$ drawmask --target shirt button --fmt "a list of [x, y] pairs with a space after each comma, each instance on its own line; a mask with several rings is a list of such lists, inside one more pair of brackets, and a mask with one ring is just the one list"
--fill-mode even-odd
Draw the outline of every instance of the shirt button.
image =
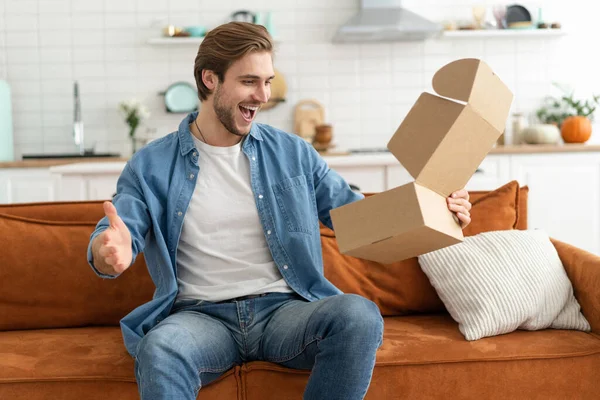
[[289, 269], [288, 268], [288, 265], [284, 265], [283, 268], [285, 270]]
[[196, 157], [198, 155], [197, 152], [193, 152], [193, 156]]
[[252, 157], [252, 160], [255, 161], [257, 159], [254, 157]]
[[258, 196], [260, 200], [261, 199], [263, 198], [263, 197], [262, 193], [261, 195]]
[[179, 210], [177, 213], [178, 216], [181, 216], [182, 214], [181, 210], [180, 212]]
[[195, 178], [194, 177], [194, 174], [190, 174], [189, 177], [191, 179]]
[[271, 234], [271, 230], [268, 230], [267, 233], [269, 236]]

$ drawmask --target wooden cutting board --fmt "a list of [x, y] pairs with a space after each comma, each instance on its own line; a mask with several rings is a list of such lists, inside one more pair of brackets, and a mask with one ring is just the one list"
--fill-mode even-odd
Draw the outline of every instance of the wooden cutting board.
[[322, 104], [316, 100], [312, 99], [306, 99], [298, 102], [295, 107], [294, 120], [294, 132], [301, 137], [307, 140], [311, 141], [315, 134], [315, 127], [324, 123], [324, 108]]
[[271, 95], [268, 102], [261, 107], [261, 111], [270, 109], [274, 107], [280, 103], [285, 101], [287, 93], [287, 85], [284, 76], [276, 69], [274, 69], [275, 75], [274, 79], [271, 82]]

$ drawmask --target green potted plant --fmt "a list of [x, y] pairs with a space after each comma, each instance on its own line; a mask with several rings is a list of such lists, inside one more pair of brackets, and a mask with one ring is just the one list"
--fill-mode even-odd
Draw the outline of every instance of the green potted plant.
[[560, 97], [546, 97], [542, 106], [536, 111], [536, 115], [540, 122], [547, 124], [554, 124], [560, 129], [563, 140], [567, 143], [584, 143], [590, 138], [592, 129], [591, 122], [597, 106], [600, 102], [600, 95], [593, 95], [591, 99], [574, 99], [574, 92], [569, 90], [555, 83], [552, 84], [563, 92]]
[[142, 105], [139, 101], [135, 99], [119, 102], [119, 109], [122, 113], [125, 119], [126, 124], [129, 126], [129, 135], [132, 145], [132, 154], [137, 151], [137, 144], [136, 131], [142, 120], [149, 118], [150, 114], [146, 106]]

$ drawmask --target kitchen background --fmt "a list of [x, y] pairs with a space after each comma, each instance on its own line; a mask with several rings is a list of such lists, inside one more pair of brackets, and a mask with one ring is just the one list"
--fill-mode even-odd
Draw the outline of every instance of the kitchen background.
[[[330, 40], [338, 28], [359, 10], [359, 0], [257, 0], [250, 2], [216, 0], [0, 0], [0, 78], [8, 81], [12, 89], [15, 159], [24, 153], [76, 152], [72, 136], [73, 122], [73, 81], [79, 81], [86, 147], [95, 147], [96, 151], [126, 154], [130, 151], [127, 126], [117, 107], [120, 101], [137, 98], [152, 112], [138, 133], [158, 137], [174, 131], [184, 115], [166, 113], [164, 98], [157, 94], [176, 81], [193, 83], [193, 64], [198, 45], [152, 45], [147, 40], [162, 35], [162, 28], [169, 24], [180, 26], [203, 25], [209, 29], [228, 20], [232, 12], [242, 9], [271, 14], [277, 45], [275, 66], [285, 78], [288, 89], [285, 102], [259, 113], [258, 120], [292, 132], [294, 128], [294, 106], [302, 99], [317, 99], [325, 108], [325, 121], [332, 124], [336, 149], [373, 148], [384, 147], [420, 93], [430, 91], [432, 74], [447, 62], [464, 57], [478, 57], [487, 62], [516, 95], [511, 112], [522, 112], [531, 118], [545, 96], [558, 94], [552, 81], [570, 85], [582, 99], [600, 93], [600, 82], [594, 39], [598, 38], [600, 7], [598, 3], [583, 0], [522, 2], [536, 19], [541, 6], [544, 21], [561, 23], [565, 36], [518, 38], [440, 38], [417, 42], [335, 44]], [[433, 21], [473, 21], [473, 6], [486, 6], [489, 20], [492, 7], [500, 1], [429, 1], [405, 0], [403, 6]], [[595, 133], [588, 143], [600, 143], [600, 133]], [[506, 134], [510, 141], [510, 123]]]

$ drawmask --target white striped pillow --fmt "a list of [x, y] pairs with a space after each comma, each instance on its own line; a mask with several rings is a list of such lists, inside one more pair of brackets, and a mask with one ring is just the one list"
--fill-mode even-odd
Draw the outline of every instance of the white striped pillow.
[[461, 243], [428, 253], [418, 257], [421, 267], [442, 300], [451, 316], [459, 325], [460, 331], [468, 341], [511, 332], [517, 329], [534, 330], [549, 328], [590, 331], [590, 325], [580, 311], [580, 306], [573, 294], [573, 288], [556, 251], [547, 234], [540, 230], [509, 230], [487, 232], [468, 237]]

